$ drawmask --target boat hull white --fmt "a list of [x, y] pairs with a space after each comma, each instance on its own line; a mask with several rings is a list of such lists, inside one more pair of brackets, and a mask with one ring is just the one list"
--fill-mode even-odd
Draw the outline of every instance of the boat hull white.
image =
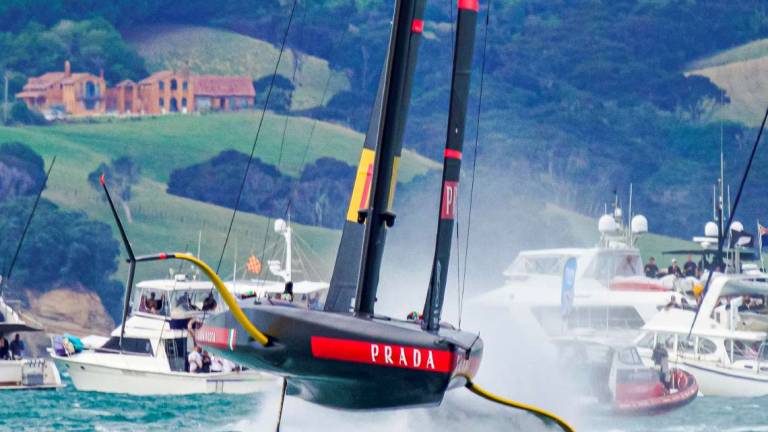
[[682, 363], [682, 367], [694, 375], [702, 395], [707, 396], [736, 397], [758, 397], [768, 395], [768, 376], [750, 371], [742, 371], [705, 364], [698, 362], [689, 362], [687, 361]]
[[41, 359], [23, 359], [21, 360], [4, 360], [0, 361], [0, 390], [41, 389], [50, 389], [63, 387], [59, 373], [55, 363], [49, 360]]
[[255, 371], [204, 373], [170, 372], [160, 372], [122, 369], [80, 361], [72, 357], [54, 356], [55, 360], [61, 365], [61, 369], [68, 374], [77, 390], [110, 393], [120, 393], [136, 395], [181, 395], [215, 393], [240, 394], [252, 393], [277, 388], [277, 378]]

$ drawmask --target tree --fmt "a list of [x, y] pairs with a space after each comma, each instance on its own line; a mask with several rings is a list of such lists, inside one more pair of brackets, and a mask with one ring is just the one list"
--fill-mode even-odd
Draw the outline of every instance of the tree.
[[113, 197], [117, 199], [122, 206], [129, 224], [133, 222], [132, 214], [128, 203], [131, 199], [132, 195], [132, 187], [140, 180], [140, 170], [137, 164], [128, 156], [123, 156], [112, 160], [110, 164], [101, 163], [96, 170], [92, 171], [88, 176], [88, 181], [90, 185], [101, 193], [100, 177], [103, 175]]
[[[293, 91], [295, 90], [295, 85], [287, 78], [281, 75], [276, 75], [270, 96], [268, 108], [279, 113], [287, 113], [291, 107]], [[257, 106], [262, 106], [267, 96], [273, 76], [269, 75], [253, 82], [254, 87], [257, 95], [255, 101]]]
[[45, 178], [44, 163], [43, 159], [27, 146], [18, 142], [0, 143], [0, 202], [6, 201], [23, 196], [36, 195], [42, 186]]

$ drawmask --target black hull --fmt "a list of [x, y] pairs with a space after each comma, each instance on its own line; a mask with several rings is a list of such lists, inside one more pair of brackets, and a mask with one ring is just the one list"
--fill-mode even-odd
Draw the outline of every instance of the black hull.
[[439, 405], [446, 390], [465, 383], [463, 376], [473, 377], [477, 371], [482, 354], [482, 342], [477, 335], [445, 327], [434, 333], [422, 331], [420, 323], [380, 318], [362, 318], [347, 314], [329, 313], [275, 305], [257, 305], [243, 308], [250, 321], [268, 336], [271, 342], [266, 348], [253, 340], [228, 312], [208, 317], [202, 329], [197, 332], [197, 342], [221, 356], [248, 367], [267, 371], [286, 378], [290, 394], [320, 405], [348, 409], [369, 409], [411, 406]]

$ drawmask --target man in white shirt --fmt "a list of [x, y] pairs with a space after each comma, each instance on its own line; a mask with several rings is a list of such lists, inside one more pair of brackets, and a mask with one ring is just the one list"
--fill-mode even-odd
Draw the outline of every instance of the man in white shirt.
[[202, 350], [200, 346], [195, 346], [193, 350], [189, 353], [188, 357], [189, 369], [190, 372], [194, 373], [202, 368], [203, 358], [201, 352]]

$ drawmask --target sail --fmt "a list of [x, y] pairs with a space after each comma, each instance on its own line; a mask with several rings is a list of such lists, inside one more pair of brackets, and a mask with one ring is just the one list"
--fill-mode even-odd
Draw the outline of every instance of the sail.
[[345, 223], [325, 307], [325, 311], [342, 312], [354, 311], [372, 315], [378, 281], [378, 276], [386, 234], [386, 225], [393, 223], [394, 217], [391, 211], [404, 132], [419, 42], [423, 28], [423, 15], [426, 0], [397, 0], [395, 7], [395, 13], [387, 51], [387, 58], [381, 77], [347, 212]]
[[454, 55], [448, 126], [443, 168], [442, 185], [435, 253], [431, 278], [424, 309], [424, 322], [427, 329], [433, 331], [438, 329], [445, 295], [445, 288], [450, 259], [451, 245], [456, 213], [464, 135], [477, 18], [479, 7], [479, 0], [458, 0], [458, 17]]

